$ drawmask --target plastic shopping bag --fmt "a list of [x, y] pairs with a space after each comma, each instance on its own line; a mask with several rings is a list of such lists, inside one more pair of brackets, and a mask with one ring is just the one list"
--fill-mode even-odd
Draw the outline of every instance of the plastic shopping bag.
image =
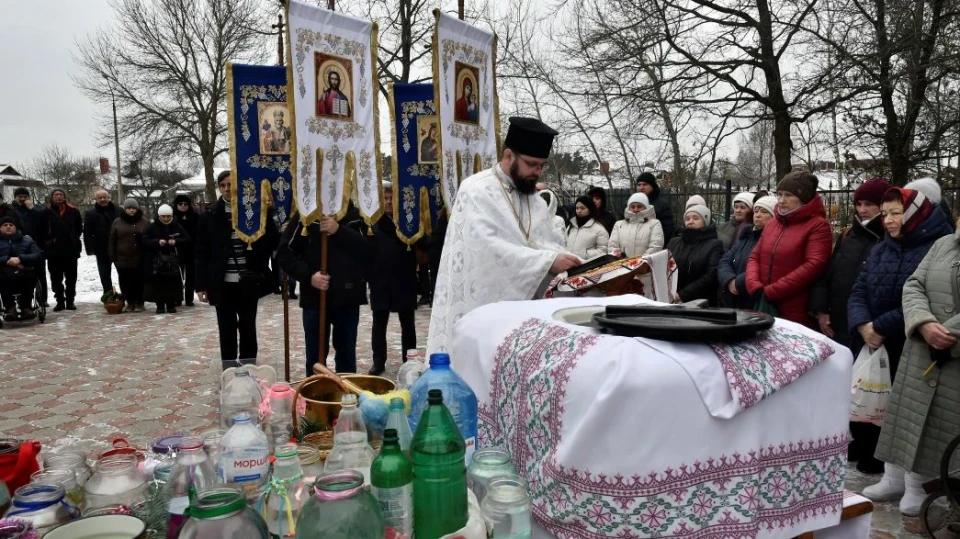
[[887, 403], [891, 390], [891, 383], [888, 354], [884, 346], [874, 350], [870, 349], [868, 345], [864, 345], [853, 366], [853, 379], [851, 395], [850, 421], [870, 423], [877, 425], [881, 425], [885, 416]]

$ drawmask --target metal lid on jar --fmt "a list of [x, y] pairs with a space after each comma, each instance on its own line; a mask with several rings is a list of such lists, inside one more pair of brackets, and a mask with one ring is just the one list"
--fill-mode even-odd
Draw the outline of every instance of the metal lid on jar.
[[183, 435], [181, 434], [175, 434], [156, 438], [151, 443], [151, 448], [154, 453], [159, 454], [166, 454], [170, 452], [177, 452], [180, 448]]

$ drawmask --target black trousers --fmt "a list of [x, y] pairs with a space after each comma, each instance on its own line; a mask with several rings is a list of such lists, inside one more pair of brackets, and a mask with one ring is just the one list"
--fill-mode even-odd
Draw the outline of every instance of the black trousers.
[[110, 291], [113, 287], [111, 271], [112, 267], [112, 263], [107, 255], [96, 255], [97, 264], [99, 277], [103, 291], [106, 292]]
[[52, 258], [48, 261], [51, 280], [51, 287], [53, 291], [57, 302], [60, 303], [65, 301], [72, 302], [76, 295], [76, 287], [78, 267], [78, 259], [72, 255], [65, 257], [58, 257]]
[[[375, 367], [384, 368], [386, 364], [387, 356], [386, 334], [390, 314], [389, 310], [374, 310], [373, 315], [372, 332], [372, 343], [373, 363]], [[401, 327], [402, 359], [405, 363], [407, 350], [416, 348], [417, 340], [414, 310], [405, 310], [397, 313], [400, 321]]]
[[195, 265], [193, 257], [181, 257], [180, 262], [180, 269], [184, 276], [183, 295], [183, 301], [186, 303], [193, 303], [195, 295]]
[[144, 276], [143, 269], [139, 268], [118, 268], [118, 275], [121, 293], [125, 296], [128, 304], [140, 304], [144, 303]]
[[19, 304], [20, 309], [28, 308], [32, 306], [33, 293], [36, 282], [36, 278], [32, 273], [26, 272], [17, 277], [9, 278], [0, 278], [0, 301], [5, 309], [11, 310], [15, 308], [15, 301], [14, 294], [19, 294], [16, 300]]
[[240, 363], [251, 364], [255, 363], [258, 351], [256, 319], [259, 298], [247, 296], [239, 283], [232, 283], [224, 282], [222, 286], [221, 296], [216, 308], [222, 364], [223, 369], [237, 366], [239, 358]]

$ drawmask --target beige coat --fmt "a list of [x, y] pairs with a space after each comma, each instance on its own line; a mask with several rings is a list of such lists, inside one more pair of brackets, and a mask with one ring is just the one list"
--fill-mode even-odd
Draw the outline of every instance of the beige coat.
[[607, 248], [609, 240], [609, 235], [604, 227], [593, 219], [588, 220], [581, 229], [577, 226], [576, 217], [570, 220], [571, 225], [567, 233], [567, 250], [577, 256], [584, 259], [592, 258], [607, 253]]
[[931, 363], [929, 346], [919, 332], [919, 327], [928, 322], [940, 322], [955, 335], [960, 335], [960, 291], [957, 283], [960, 260], [960, 232], [937, 241], [905, 284], [903, 290], [903, 309], [907, 339], [893, 386], [875, 457], [925, 476], [938, 475], [941, 458], [949, 442], [960, 433], [960, 358], [960, 346], [956, 345], [951, 350], [952, 360], [947, 361], [941, 369], [935, 368], [924, 378], [923, 373]]
[[608, 245], [608, 252], [612, 255], [618, 250], [628, 257], [651, 255], [664, 249], [664, 238], [662, 226], [655, 216], [654, 208], [650, 207], [636, 214], [631, 214], [630, 218], [616, 222], [612, 231]]

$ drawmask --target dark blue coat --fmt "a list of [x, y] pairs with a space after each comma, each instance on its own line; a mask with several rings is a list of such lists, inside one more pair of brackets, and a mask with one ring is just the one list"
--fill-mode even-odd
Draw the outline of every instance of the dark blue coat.
[[[728, 251], [721, 257], [718, 268], [718, 279], [721, 290], [721, 296], [725, 307], [744, 309], [754, 309], [758, 297], [750, 294], [747, 290], [746, 283], [746, 267], [751, 253], [760, 238], [762, 231], [750, 227], [744, 229]], [[739, 294], [735, 296], [729, 292], [728, 285], [730, 281], [735, 281]]]
[[952, 232], [943, 212], [935, 211], [918, 228], [897, 241], [888, 235], [872, 249], [866, 263], [859, 275], [848, 303], [848, 328], [855, 341], [862, 348], [863, 342], [857, 329], [860, 325], [872, 322], [876, 332], [884, 337], [884, 344], [891, 359], [891, 372], [895, 371], [905, 339], [905, 327], [902, 306], [902, 294], [904, 283], [914, 272], [935, 241]]
[[19, 230], [13, 235], [8, 237], [0, 236], [0, 273], [8, 278], [17, 277], [21, 274], [22, 270], [6, 265], [11, 257], [16, 257], [20, 259], [22, 265], [26, 267], [36, 267], [43, 261], [43, 253], [31, 237], [24, 235]]

